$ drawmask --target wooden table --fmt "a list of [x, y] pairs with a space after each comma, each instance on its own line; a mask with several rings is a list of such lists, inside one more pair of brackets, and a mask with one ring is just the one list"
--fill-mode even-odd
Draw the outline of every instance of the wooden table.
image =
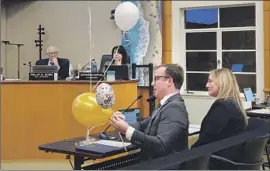
[[[3, 81], [1, 87], [1, 160], [26, 159], [50, 159], [61, 158], [61, 155], [48, 155], [38, 150], [38, 145], [85, 135], [86, 131], [86, 127], [78, 123], [73, 117], [71, 109], [73, 100], [81, 93], [89, 92], [89, 81]], [[116, 102], [113, 108], [114, 110], [125, 109], [137, 98], [137, 80], [130, 80], [128, 81], [122, 81], [108, 82], [114, 89], [116, 97]], [[107, 125], [105, 125], [94, 130], [93, 133], [98, 133], [104, 130]], [[138, 103], [135, 103], [131, 108], [136, 108]], [[97, 83], [93, 81], [92, 84]]]

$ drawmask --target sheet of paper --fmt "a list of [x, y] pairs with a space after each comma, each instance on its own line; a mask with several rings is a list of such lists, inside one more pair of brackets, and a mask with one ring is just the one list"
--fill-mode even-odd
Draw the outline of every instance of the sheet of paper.
[[100, 140], [96, 142], [96, 143], [104, 145], [112, 146], [117, 147], [123, 147], [131, 145], [131, 143], [125, 142], [124, 143], [122, 142], [110, 140]]
[[258, 109], [254, 110], [249, 111], [253, 113], [258, 113], [269, 114], [270, 116], [270, 109]]

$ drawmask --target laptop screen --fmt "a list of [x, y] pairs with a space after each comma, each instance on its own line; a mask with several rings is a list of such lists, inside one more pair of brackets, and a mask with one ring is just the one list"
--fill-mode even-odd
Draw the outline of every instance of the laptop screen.
[[[125, 120], [128, 124], [132, 124], [137, 122], [138, 120], [139, 117], [140, 119], [140, 109], [138, 108], [134, 108], [136, 109], [130, 109], [124, 113], [122, 114], [125, 116]], [[124, 110], [120, 110], [120, 112], [124, 112]]]
[[251, 88], [244, 88], [243, 90], [246, 100], [246, 101], [250, 102], [254, 102], [254, 96], [252, 91]]

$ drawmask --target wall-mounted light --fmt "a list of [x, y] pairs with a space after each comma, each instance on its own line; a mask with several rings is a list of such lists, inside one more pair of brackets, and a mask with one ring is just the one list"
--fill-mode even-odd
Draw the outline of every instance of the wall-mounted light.
[[111, 20], [115, 19], [114, 15], [115, 13], [115, 9], [113, 9], [112, 11], [111, 9], [111, 14], [110, 19], [113, 19]]

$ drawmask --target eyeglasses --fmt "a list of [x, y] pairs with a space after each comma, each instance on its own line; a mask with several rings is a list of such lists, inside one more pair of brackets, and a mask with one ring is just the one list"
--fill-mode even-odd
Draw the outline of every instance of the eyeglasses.
[[57, 52], [48, 52], [47, 55], [54, 56], [52, 55], [57, 55], [59, 53]]
[[153, 82], [154, 80], [155, 82], [159, 80], [161, 78], [169, 78], [169, 76], [154, 76]]

